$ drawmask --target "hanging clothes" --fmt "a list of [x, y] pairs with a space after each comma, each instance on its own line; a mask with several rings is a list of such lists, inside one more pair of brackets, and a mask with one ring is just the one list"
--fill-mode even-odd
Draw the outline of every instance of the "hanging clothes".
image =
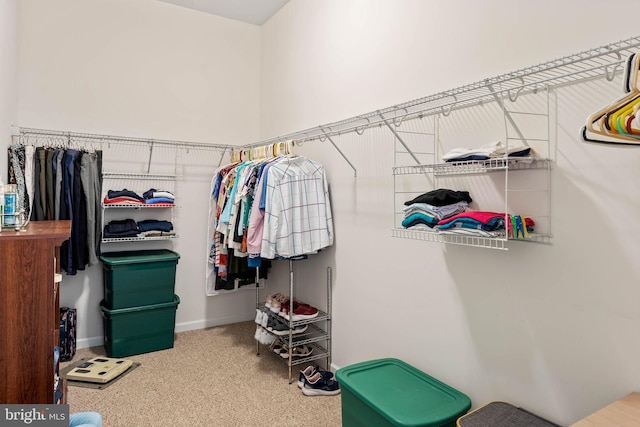
[[24, 218], [32, 221], [53, 220], [72, 220], [71, 237], [61, 245], [60, 267], [69, 275], [75, 275], [78, 270], [82, 270], [99, 262], [101, 231], [102, 152], [98, 150], [93, 152], [60, 148], [11, 145], [8, 151], [10, 170], [8, 183], [15, 183], [18, 190], [19, 211], [23, 212]]
[[267, 258], [283, 257], [287, 258], [314, 253], [333, 244], [333, 228], [327, 181], [323, 165], [303, 157], [285, 157], [270, 168], [265, 179], [266, 190], [264, 196], [265, 215], [260, 257]]
[[212, 180], [209, 213], [206, 295], [217, 295], [216, 284], [220, 277], [224, 278], [231, 273], [231, 266], [237, 262], [236, 258], [244, 259], [248, 267], [265, 267], [264, 261], [279, 258], [288, 258], [315, 253], [333, 244], [333, 227], [328, 185], [324, 168], [321, 164], [300, 156], [289, 155], [268, 159], [263, 159], [230, 164], [218, 168]]

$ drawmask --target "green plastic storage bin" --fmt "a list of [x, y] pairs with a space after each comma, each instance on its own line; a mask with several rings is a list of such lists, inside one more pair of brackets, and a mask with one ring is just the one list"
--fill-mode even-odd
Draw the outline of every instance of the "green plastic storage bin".
[[103, 253], [100, 258], [103, 264], [104, 302], [106, 308], [117, 309], [172, 302], [175, 290], [175, 284], [176, 268], [180, 255], [172, 251], [164, 249], [160, 250], [146, 250]]
[[100, 305], [104, 322], [104, 344], [108, 357], [122, 357], [171, 348], [174, 344], [175, 317], [177, 308], [180, 301], [178, 295], [174, 295], [172, 302], [156, 304], [113, 310], [106, 308], [103, 300]]
[[471, 406], [471, 400], [464, 394], [404, 362], [393, 358], [386, 358], [354, 364], [338, 370], [335, 376], [341, 387], [342, 427], [455, 427], [457, 419], [468, 411]]

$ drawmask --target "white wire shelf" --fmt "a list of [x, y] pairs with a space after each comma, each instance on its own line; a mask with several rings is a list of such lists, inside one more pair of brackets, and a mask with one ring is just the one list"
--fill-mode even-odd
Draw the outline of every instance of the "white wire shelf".
[[146, 237], [134, 237], [112, 238], [104, 238], [100, 241], [103, 243], [130, 242], [152, 241], [163, 240], [169, 240], [176, 239], [180, 236], [176, 235], [170, 236]]
[[640, 45], [640, 35], [594, 48], [543, 63], [485, 79], [424, 97], [357, 116], [261, 141], [243, 146], [245, 148], [287, 140], [302, 142], [314, 140], [326, 141], [326, 138], [352, 132], [363, 133], [365, 129], [385, 124], [390, 122], [397, 127], [403, 121], [440, 113], [448, 115], [452, 110], [496, 100], [496, 98], [514, 100], [521, 94], [535, 92], [551, 87], [563, 86], [590, 79], [604, 78], [612, 80], [616, 72], [621, 72], [626, 57], [635, 52]]
[[171, 209], [175, 207], [175, 205], [170, 205], [166, 204], [162, 205], [148, 204], [129, 204], [125, 203], [121, 204], [102, 204], [103, 209], [162, 209]]
[[228, 145], [172, 140], [145, 138], [122, 136], [62, 131], [19, 127], [20, 137], [27, 138], [56, 138], [72, 146], [76, 144], [93, 144], [98, 147], [104, 144], [143, 145], [148, 145], [178, 147], [188, 149], [214, 151], [225, 151], [233, 148]]
[[431, 173], [441, 176], [446, 175], [477, 174], [498, 171], [512, 170], [543, 169], [550, 168], [552, 163], [550, 159], [542, 158], [530, 158], [497, 158], [485, 160], [480, 160], [417, 165], [401, 166], [393, 167], [393, 175], [405, 175]]
[[155, 174], [143, 173], [131, 173], [109, 172], [103, 172], [103, 179], [128, 179], [151, 180], [175, 180], [180, 177], [177, 175]]
[[511, 242], [526, 242], [550, 244], [552, 235], [544, 234], [530, 233], [528, 239], [508, 239], [504, 237], [483, 237], [477, 236], [461, 235], [450, 233], [443, 233], [436, 231], [404, 229], [405, 228], [392, 228], [392, 237], [432, 242], [453, 244], [501, 250], [508, 250], [508, 244]]
[[304, 357], [294, 357], [292, 360], [288, 361], [289, 366], [293, 366], [310, 362], [318, 359], [325, 358], [329, 357], [329, 352], [325, 347], [320, 345], [316, 342], [306, 345], [312, 349], [312, 354], [308, 356]]
[[319, 342], [324, 341], [329, 339], [328, 333], [319, 327], [314, 324], [309, 324], [307, 331], [301, 334], [297, 334], [293, 336], [292, 342], [292, 346], [294, 347], [315, 342]]

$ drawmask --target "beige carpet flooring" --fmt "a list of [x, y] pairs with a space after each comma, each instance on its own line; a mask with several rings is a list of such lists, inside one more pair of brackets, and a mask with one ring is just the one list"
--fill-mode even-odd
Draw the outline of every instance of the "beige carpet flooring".
[[[294, 382], [289, 385], [287, 362], [262, 345], [260, 355], [256, 355], [255, 325], [252, 321], [176, 334], [174, 348], [125, 358], [142, 364], [103, 390], [69, 386], [67, 396], [71, 412], [96, 411], [102, 414], [105, 427], [181, 426], [232, 427], [272, 426], [285, 427], [332, 427], [341, 425], [341, 395], [306, 397], [296, 385], [298, 371], [308, 365], [304, 364], [293, 366]], [[83, 357], [107, 356], [103, 346], [77, 350], [73, 361], [61, 364], [62, 368]]]

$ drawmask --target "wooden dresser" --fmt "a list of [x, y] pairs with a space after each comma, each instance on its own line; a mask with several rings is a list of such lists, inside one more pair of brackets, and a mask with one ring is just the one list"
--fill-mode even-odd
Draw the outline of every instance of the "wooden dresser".
[[54, 404], [54, 346], [59, 345], [59, 283], [54, 283], [54, 273], [59, 271], [60, 245], [70, 237], [71, 221], [41, 221], [29, 223], [25, 231], [16, 232], [5, 228], [0, 235], [0, 404]]

